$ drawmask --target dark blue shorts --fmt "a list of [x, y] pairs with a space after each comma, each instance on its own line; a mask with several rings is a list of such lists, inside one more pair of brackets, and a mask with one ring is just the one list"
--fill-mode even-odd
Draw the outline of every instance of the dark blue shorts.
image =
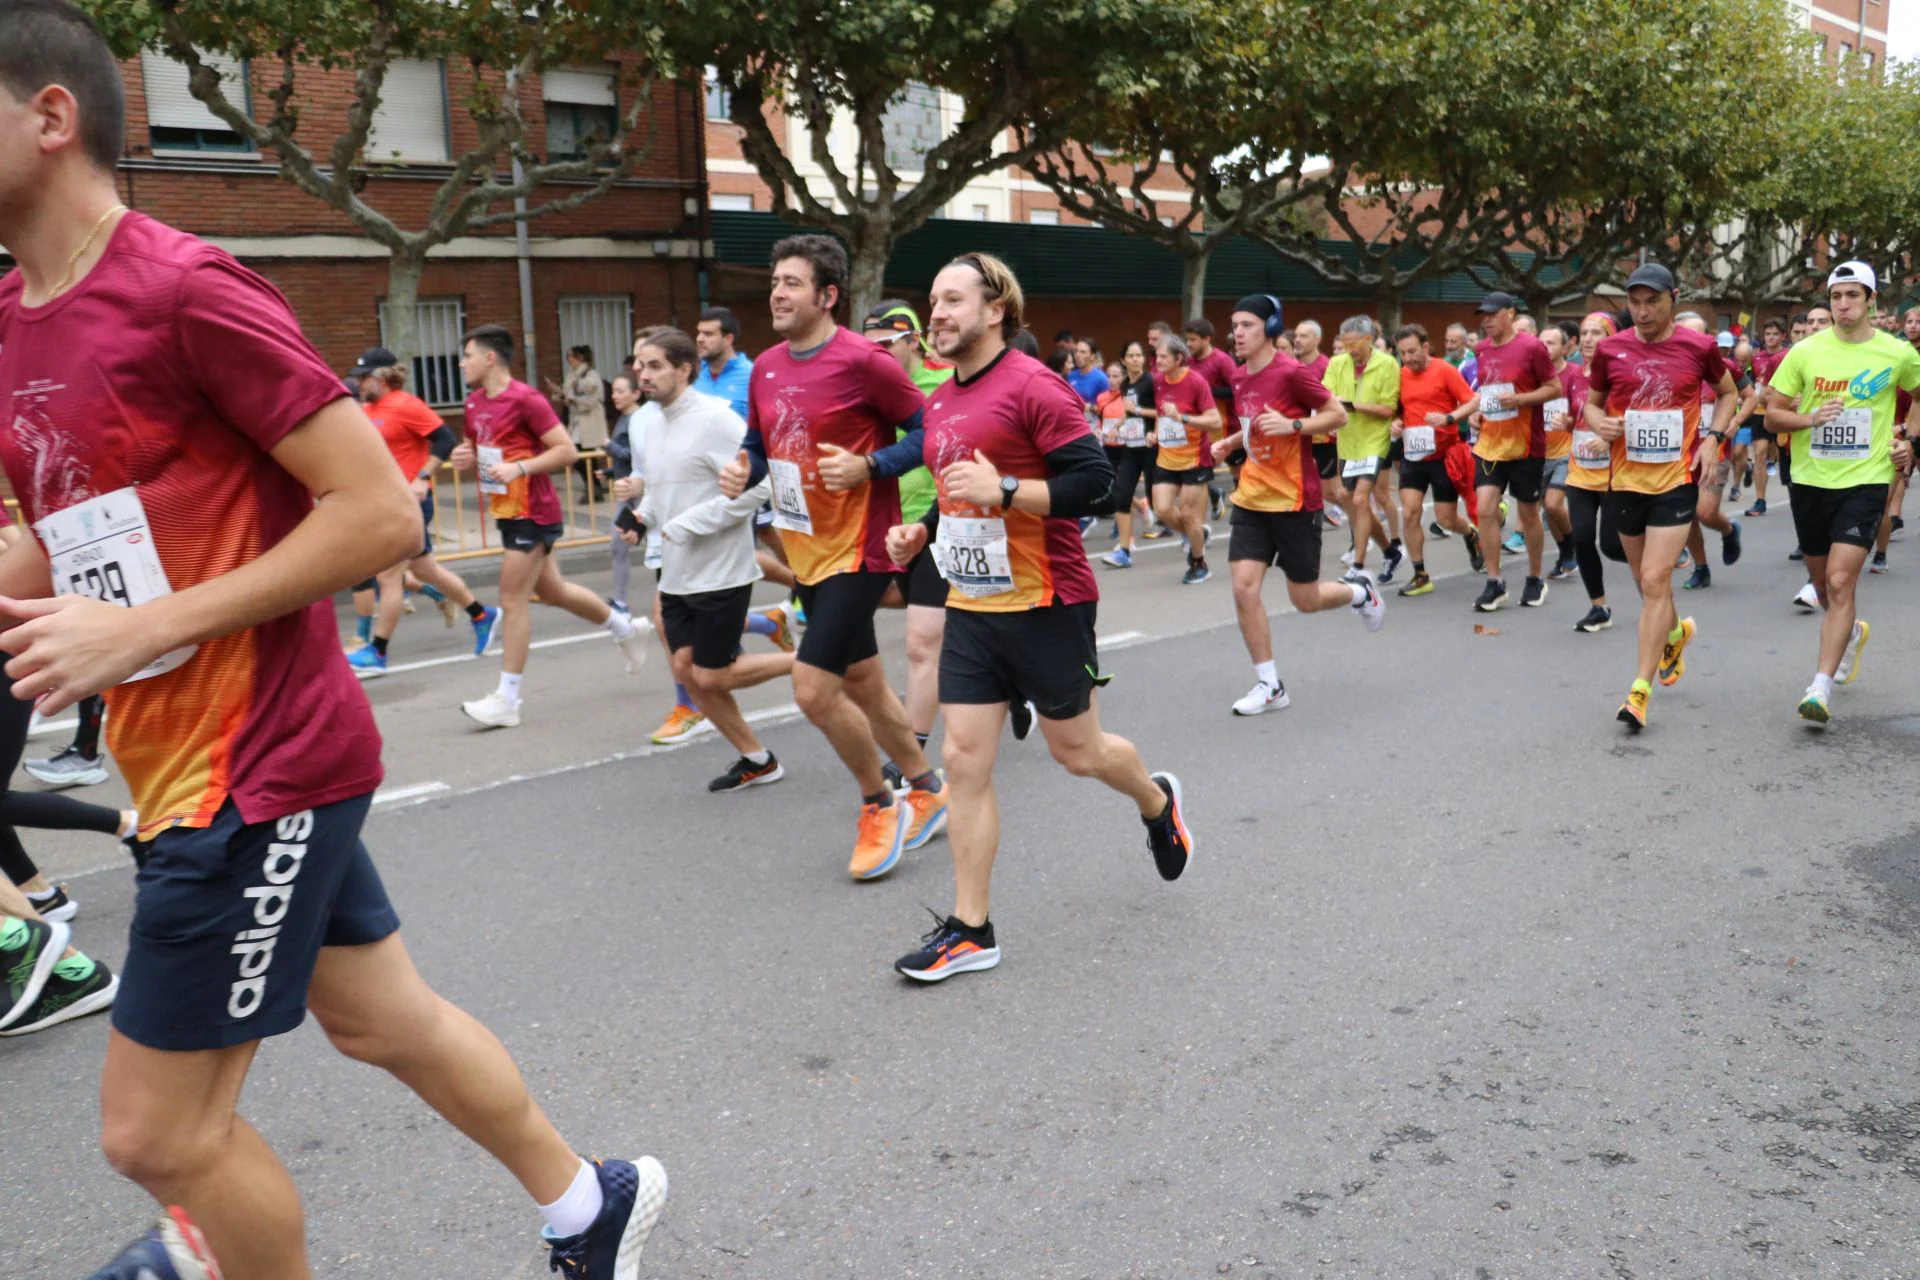
[[435, 512], [434, 493], [430, 491], [419, 503], [423, 521], [423, 546], [419, 556], [430, 556], [433, 552], [432, 528]]
[[165, 830], [141, 848], [134, 917], [112, 1019], [115, 1029], [145, 1047], [173, 1051], [219, 1049], [291, 1031], [305, 1019], [308, 988], [321, 947], [371, 944], [396, 932], [400, 924], [359, 833], [372, 798], [366, 795], [248, 826], [229, 799], [208, 827]]

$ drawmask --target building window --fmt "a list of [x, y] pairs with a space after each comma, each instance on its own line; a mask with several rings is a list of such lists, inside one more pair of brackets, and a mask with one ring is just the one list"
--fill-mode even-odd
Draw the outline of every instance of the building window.
[[1055, 226], [1060, 225], [1060, 212], [1056, 209], [1036, 209], [1029, 212], [1029, 222], [1034, 225]]
[[1828, 37], [1823, 34], [1817, 34], [1814, 41], [1813, 50], [1817, 60], [1824, 62], [1828, 51]]
[[716, 121], [730, 121], [731, 103], [731, 91], [720, 82], [718, 67], [708, 66], [705, 71], [705, 89], [706, 119]]
[[546, 147], [550, 160], [585, 159], [590, 145], [612, 141], [619, 133], [618, 101], [614, 73], [605, 71], [553, 69], [542, 75], [543, 108], [546, 118]]
[[[149, 50], [141, 54], [142, 76], [151, 146], [155, 152], [250, 152], [253, 145], [219, 118], [204, 104], [191, 95], [188, 66]], [[223, 55], [202, 53], [202, 61], [220, 75], [223, 95], [239, 110], [250, 113], [247, 67], [239, 61]]]
[[379, 103], [373, 115], [364, 153], [369, 163], [418, 162], [446, 163], [450, 153], [446, 96], [443, 67], [439, 61], [395, 60], [389, 63]]
[[1875, 53], [1871, 50], [1863, 49], [1860, 54], [1861, 64], [1862, 68], [1869, 71], [1873, 68], [1875, 61]]
[[896, 172], [920, 172], [924, 170], [926, 155], [942, 140], [941, 111], [938, 91], [923, 84], [910, 82], [898, 97], [888, 104], [882, 122], [886, 164]]
[[[465, 327], [463, 302], [459, 298], [418, 300], [415, 309], [415, 354], [412, 361], [410, 389], [435, 408], [458, 408], [464, 403], [465, 388], [460, 364]], [[388, 344], [388, 304], [383, 300], [379, 305], [379, 322], [382, 345]]]
[[970, 216], [972, 220], [985, 222], [990, 219], [990, 209], [988, 205], [976, 203], [970, 206]]
[[631, 299], [629, 295], [572, 295], [558, 299], [558, 312], [560, 343], [559, 362], [564, 369], [564, 354], [574, 346], [583, 345], [591, 348], [593, 355], [592, 365], [606, 381], [631, 362], [633, 335]]
[[1839, 55], [1841, 60], [1844, 61], [1852, 55], [1853, 48], [1850, 42], [1842, 41], [1839, 46]]
[[739, 212], [752, 212], [754, 207], [753, 198], [750, 194], [730, 193], [711, 193], [709, 199], [710, 208], [714, 211]]

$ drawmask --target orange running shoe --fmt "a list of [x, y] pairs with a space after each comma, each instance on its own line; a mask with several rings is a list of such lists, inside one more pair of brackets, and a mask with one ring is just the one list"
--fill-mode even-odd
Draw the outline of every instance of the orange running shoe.
[[849, 866], [849, 873], [857, 880], [871, 880], [883, 876], [895, 866], [900, 858], [905, 837], [914, 816], [914, 807], [897, 798], [893, 804], [885, 808], [867, 803], [862, 808], [855, 848]]
[[943, 778], [939, 792], [911, 788], [902, 799], [911, 810], [913, 815], [903, 843], [903, 850], [909, 851], [916, 850], [929, 843], [946, 828], [948, 801], [943, 774], [936, 771], [936, 776]]
[[776, 632], [769, 638], [783, 653], [794, 653], [797, 647], [791, 616], [786, 608], [774, 607], [762, 611], [774, 624]]
[[1636, 683], [1615, 716], [1618, 721], [1628, 726], [1631, 732], [1638, 733], [1646, 727], [1650, 690], [1641, 687]]
[[1690, 616], [1679, 620], [1677, 629], [1682, 633], [1678, 642], [1670, 640], [1664, 645], [1656, 676], [1662, 686], [1673, 686], [1684, 676], [1686, 667], [1684, 653], [1696, 633], [1696, 624]]
[[687, 741], [703, 732], [713, 730], [704, 715], [695, 708], [676, 705], [668, 715], [666, 719], [650, 736], [650, 741], [657, 745], [670, 745]]

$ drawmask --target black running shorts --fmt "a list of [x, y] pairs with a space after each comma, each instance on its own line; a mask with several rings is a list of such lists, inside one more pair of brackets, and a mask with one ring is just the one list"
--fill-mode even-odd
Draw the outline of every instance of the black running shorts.
[[1790, 487], [1790, 508], [1800, 547], [1807, 557], [1826, 557], [1835, 543], [1871, 549], [1887, 502], [1890, 485], [1873, 484], [1834, 489], [1800, 483]]
[[1545, 459], [1541, 457], [1514, 459], [1496, 462], [1475, 455], [1475, 488], [1493, 487], [1511, 495], [1514, 500], [1523, 503], [1536, 503], [1542, 498]]
[[1320, 575], [1322, 511], [1264, 512], [1233, 505], [1230, 519], [1229, 562], [1252, 560], [1267, 566], [1278, 565], [1289, 581], [1304, 584], [1318, 582]]
[[873, 618], [896, 574], [856, 571], [833, 575], [815, 584], [796, 584], [795, 591], [808, 621], [796, 654], [798, 661], [842, 677], [855, 664], [877, 656], [878, 650]]
[[680, 595], [661, 592], [660, 599], [662, 624], [670, 652], [690, 647], [693, 666], [709, 670], [724, 670], [731, 665], [741, 650], [741, 637], [751, 603], [752, 584], [745, 584], [734, 588]]
[[1667, 528], [1691, 524], [1694, 519], [1698, 502], [1698, 485], [1686, 484], [1664, 493], [1654, 494], [1615, 490], [1608, 494], [1606, 510], [1621, 537], [1643, 537], [1649, 528]]
[[1100, 674], [1095, 632], [1097, 604], [1091, 601], [1072, 605], [1053, 604], [1019, 612], [990, 612], [949, 607], [939, 667], [939, 698], [944, 705], [990, 705], [1023, 699], [1032, 703], [1038, 716], [1052, 720], [1072, 719], [1090, 709], [1093, 690], [1111, 678]]
[[1447, 471], [1444, 455], [1437, 453], [1429, 458], [1402, 461], [1399, 471], [1399, 486], [1401, 490], [1414, 490], [1424, 493], [1431, 491], [1432, 500], [1437, 504], [1458, 502], [1458, 493]]

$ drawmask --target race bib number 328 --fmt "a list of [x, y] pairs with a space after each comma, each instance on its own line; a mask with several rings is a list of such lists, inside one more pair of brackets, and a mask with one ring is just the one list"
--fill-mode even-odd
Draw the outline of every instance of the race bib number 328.
[[[48, 554], [56, 593], [84, 595], [123, 607], [135, 607], [173, 592], [158, 553], [136, 488], [127, 487], [47, 515], [34, 528]], [[129, 683], [161, 674], [186, 662], [198, 649], [189, 645], [161, 656], [128, 679]]]

